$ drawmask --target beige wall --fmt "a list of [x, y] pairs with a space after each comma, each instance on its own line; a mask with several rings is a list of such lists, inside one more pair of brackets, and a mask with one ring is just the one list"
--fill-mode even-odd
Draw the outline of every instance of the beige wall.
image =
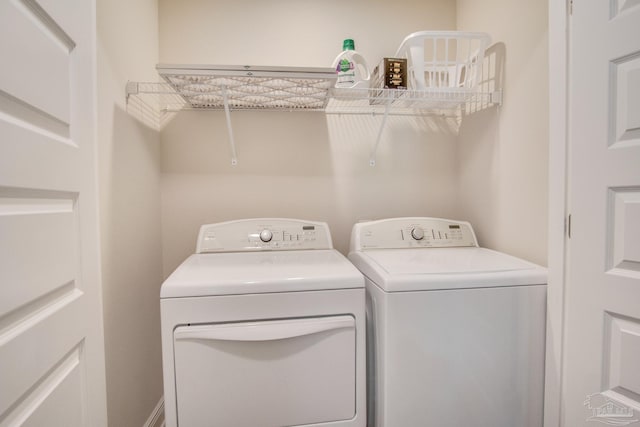
[[157, 4], [155, 0], [130, 2], [123, 0], [98, 0], [97, 5], [98, 29], [98, 110], [99, 176], [102, 266], [108, 411], [109, 427], [139, 427], [143, 425], [162, 396], [162, 379], [160, 337], [159, 292], [161, 281], [160, 199], [160, 158], [158, 133], [143, 126], [126, 113], [124, 90], [127, 80], [156, 80], [154, 67], [158, 56]]
[[400, 0], [393, 2], [378, 0], [324, 0], [318, 1], [284, 0], [158, 0], [160, 7], [160, 61], [167, 63], [192, 63], [238, 65], [313, 66], [329, 66], [342, 48], [343, 38], [354, 38], [356, 49], [371, 61], [393, 55], [403, 38], [411, 32], [427, 29], [455, 29], [455, 0]]
[[545, 265], [547, 254], [548, 111], [547, 2], [520, 0], [457, 0], [457, 22], [459, 30], [485, 31], [491, 34], [494, 41], [503, 43], [505, 52], [504, 85], [504, 102], [502, 108], [489, 110], [466, 118], [461, 128], [456, 156], [458, 184], [458, 215], [471, 221], [477, 232], [481, 245], [510, 253]]
[[[296, 217], [329, 222], [337, 249], [347, 253], [351, 227], [357, 220], [396, 216], [438, 216], [455, 217], [455, 136], [450, 132], [432, 132], [432, 128], [441, 124], [422, 118], [392, 118], [380, 144], [377, 167], [369, 167], [369, 151], [374, 143], [381, 117], [359, 116], [327, 116], [323, 113], [239, 112], [232, 114], [239, 164], [231, 167], [224, 113], [219, 112], [181, 112], [162, 131], [162, 199], [164, 274], [169, 274], [193, 249], [200, 224], [249, 217]], [[353, 37], [358, 50], [373, 63], [384, 56], [392, 56], [407, 33], [427, 28], [455, 29], [455, 2], [447, 0], [385, 2], [364, 0], [307, 2], [296, 0], [256, 1], [236, 1], [160, 0], [160, 61], [166, 63], [195, 63], [236, 65], [329, 66], [342, 48], [342, 38]]]

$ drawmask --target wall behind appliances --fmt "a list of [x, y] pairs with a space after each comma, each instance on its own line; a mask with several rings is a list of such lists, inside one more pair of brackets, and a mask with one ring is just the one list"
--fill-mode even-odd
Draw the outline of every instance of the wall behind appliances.
[[479, 30], [489, 32], [495, 41], [504, 43], [506, 54], [504, 74], [504, 102], [502, 107], [467, 117], [463, 122], [458, 141], [458, 212], [475, 226], [481, 245], [500, 250], [545, 265], [547, 250], [548, 115], [547, 2], [519, 0], [457, 0], [457, 21], [459, 30]]
[[159, 291], [162, 278], [160, 228], [160, 157], [158, 132], [145, 127], [126, 113], [124, 91], [126, 80], [156, 80], [154, 66], [158, 55], [157, 2], [153, 0], [131, 2], [124, 0], [97, 0], [98, 36], [98, 124], [102, 270], [107, 384], [108, 421], [110, 426], [125, 427], [141, 427], [154, 410], [162, 395], [162, 381], [159, 302]]
[[[376, 168], [368, 166], [370, 152], [382, 117], [335, 115], [311, 112], [232, 112], [239, 165], [231, 166], [224, 112], [184, 112], [178, 113], [162, 132], [162, 210], [163, 268], [166, 276], [194, 249], [198, 229], [201, 224], [250, 217], [296, 217], [329, 222], [337, 249], [346, 254], [352, 225], [358, 220], [397, 216], [436, 216], [455, 217], [455, 136], [448, 123], [426, 118], [391, 117], [383, 135]], [[297, 66], [329, 66], [341, 49], [343, 38], [355, 38], [356, 47], [369, 61], [370, 68], [384, 56], [392, 56], [405, 36], [412, 32], [427, 29], [455, 29], [456, 3], [450, 0], [409, 1], [399, 0], [392, 4], [379, 0], [324, 1], [290, 0], [255, 1], [160, 0], [160, 63]]]

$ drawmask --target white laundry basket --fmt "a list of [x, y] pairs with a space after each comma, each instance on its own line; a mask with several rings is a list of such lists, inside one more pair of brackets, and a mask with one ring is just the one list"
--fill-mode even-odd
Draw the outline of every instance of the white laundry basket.
[[396, 54], [397, 57], [406, 57], [408, 62], [409, 85], [411, 89], [424, 90], [440, 90], [469, 91], [474, 90], [479, 81], [485, 52], [491, 40], [489, 34], [474, 32], [442, 31], [420, 31], [408, 35], [401, 44]]

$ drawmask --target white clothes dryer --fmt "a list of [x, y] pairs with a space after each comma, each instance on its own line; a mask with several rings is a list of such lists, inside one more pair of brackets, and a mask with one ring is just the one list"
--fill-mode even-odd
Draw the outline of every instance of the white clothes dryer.
[[254, 427], [308, 426], [361, 427], [366, 426], [365, 295], [363, 276], [347, 259], [333, 248], [329, 228], [325, 223], [288, 219], [250, 219], [201, 226], [196, 253], [185, 260], [161, 286], [161, 317], [166, 426], [171, 427]]
[[547, 274], [544, 268], [511, 256], [479, 247], [470, 223], [434, 218], [397, 218], [356, 224], [353, 228], [349, 258], [366, 277], [367, 303], [370, 426], [379, 427], [431, 426], [436, 427], [538, 427], [543, 426], [543, 395]]

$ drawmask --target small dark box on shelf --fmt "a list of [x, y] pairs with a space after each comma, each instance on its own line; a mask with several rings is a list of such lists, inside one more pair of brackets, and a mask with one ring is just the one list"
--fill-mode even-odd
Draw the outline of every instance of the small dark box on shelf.
[[379, 65], [374, 69], [372, 77], [374, 88], [399, 89], [407, 89], [407, 60], [404, 58], [383, 58]]
[[372, 95], [371, 103], [374, 104], [383, 103], [384, 99], [376, 99], [384, 96], [382, 91], [376, 91], [376, 89], [407, 89], [407, 58], [383, 58], [381, 62], [374, 68], [371, 78], [371, 89], [374, 89]]

